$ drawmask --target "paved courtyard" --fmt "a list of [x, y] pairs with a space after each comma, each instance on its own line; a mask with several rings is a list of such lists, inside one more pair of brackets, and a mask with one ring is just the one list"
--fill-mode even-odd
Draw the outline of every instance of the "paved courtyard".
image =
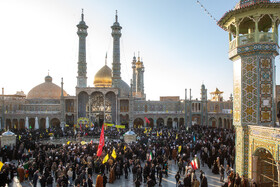
[[[175, 177], [176, 174], [178, 169], [178, 166], [174, 164], [174, 161], [169, 161], [169, 175], [166, 179], [165, 176], [162, 181], [162, 186], [165, 187], [172, 187], [176, 186]], [[219, 181], [219, 175], [214, 175], [208, 167], [201, 167], [201, 169], [205, 172], [208, 182], [208, 186], [211, 187], [215, 187], [223, 185], [221, 184], [223, 183]], [[124, 174], [122, 177], [121, 175], [121, 179], [117, 179], [114, 183], [114, 184], [107, 183], [106, 187], [130, 187], [134, 186], [134, 184], [132, 179], [132, 175], [133, 174], [129, 173], [129, 178], [127, 179], [124, 178]], [[10, 186], [15, 187], [27, 187], [32, 186], [30, 182], [23, 182], [21, 185], [18, 181], [16, 177], [12, 185]], [[94, 183], [95, 185], [96, 176], [95, 174], [93, 179]], [[182, 182], [184, 177], [182, 174], [180, 179]], [[197, 176], [199, 179], [200, 172], [199, 173], [198, 171]], [[142, 186], [146, 186], [148, 185], [142, 183], [141, 187]], [[37, 186], [41, 187], [40, 186], [40, 183], [38, 182]], [[158, 186], [158, 182], [157, 180], [157, 185], [155, 186]]]

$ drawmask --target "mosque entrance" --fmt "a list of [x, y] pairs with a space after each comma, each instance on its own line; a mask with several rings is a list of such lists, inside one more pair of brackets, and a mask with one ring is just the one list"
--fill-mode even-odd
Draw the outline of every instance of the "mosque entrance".
[[140, 128], [144, 126], [144, 121], [140, 118], [136, 118], [134, 121], [133, 126], [134, 124], [134, 128]]
[[277, 166], [275, 161], [271, 153], [267, 150], [263, 148], [261, 148], [256, 150], [252, 160], [253, 161], [252, 168], [252, 179], [253, 177], [254, 181], [257, 181], [258, 186], [263, 187], [274, 187], [278, 186], [278, 175]]
[[94, 121], [96, 125], [97, 122], [98, 127], [102, 127], [102, 126], [104, 122], [104, 113], [97, 113], [99, 114], [95, 114], [95, 116]]
[[164, 120], [162, 118], [158, 118], [156, 122], [157, 124], [158, 129], [159, 128], [164, 127]]
[[154, 128], [154, 120], [152, 118], [148, 118], [148, 119], [150, 122], [151, 123], [146, 125], [149, 126], [147, 127]]

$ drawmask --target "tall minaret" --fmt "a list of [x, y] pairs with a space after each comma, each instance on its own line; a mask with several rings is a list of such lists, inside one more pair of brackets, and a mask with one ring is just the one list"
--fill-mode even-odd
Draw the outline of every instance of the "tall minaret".
[[88, 36], [87, 29], [88, 27], [84, 21], [84, 16], [83, 11], [82, 9], [81, 20], [77, 26], [78, 30], [77, 33], [79, 37], [79, 46], [78, 65], [78, 70], [77, 83], [77, 87], [87, 87], [87, 75], [86, 77], [87, 72], [86, 53], [86, 40], [87, 34]]
[[61, 114], [61, 121], [60, 119], [61, 123], [61, 127], [65, 127], [64, 126], [66, 122], [65, 117], [65, 101], [64, 96], [63, 83], [64, 85], [63, 80], [63, 78], [61, 78], [61, 95], [60, 100]]
[[112, 68], [113, 74], [112, 81], [113, 87], [118, 87], [119, 80], [121, 79], [121, 71], [120, 54], [120, 44], [121, 30], [122, 28], [118, 22], [118, 17], [117, 12], [116, 10], [115, 22], [111, 28], [112, 28], [113, 46], [113, 59]]
[[131, 84], [132, 88], [131, 86], [132, 90], [132, 94], [135, 95], [136, 89], [136, 60], [135, 53], [133, 58], [132, 65], [133, 72], [132, 81], [132, 86]]
[[136, 63], [136, 95], [138, 98], [142, 98], [145, 99], [144, 90], [144, 66], [142, 61], [140, 61], [140, 57], [138, 55], [138, 59]]

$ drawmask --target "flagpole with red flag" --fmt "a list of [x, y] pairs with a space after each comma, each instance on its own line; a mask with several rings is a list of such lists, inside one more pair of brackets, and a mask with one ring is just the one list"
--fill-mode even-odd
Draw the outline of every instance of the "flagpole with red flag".
[[102, 153], [102, 151], [104, 144], [104, 123], [102, 126], [102, 130], [101, 131], [99, 144], [97, 154], [98, 157], [100, 157]]

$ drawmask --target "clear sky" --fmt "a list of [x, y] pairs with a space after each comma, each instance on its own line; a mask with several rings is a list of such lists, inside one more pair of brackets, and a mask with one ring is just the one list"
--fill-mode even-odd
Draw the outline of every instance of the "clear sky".
[[[160, 96], [179, 96], [184, 99], [184, 89], [192, 88], [193, 98], [200, 98], [200, 88], [203, 81], [209, 92], [214, 91], [216, 87], [225, 92], [224, 96], [227, 100], [233, 89], [233, 74], [232, 63], [228, 58], [228, 33], [219, 28], [216, 24], [200, 7], [195, 0], [75, 0], [2, 0], [0, 6], [1, 27], [0, 32], [0, 59], [1, 65], [0, 86], [5, 88], [5, 94], [13, 94], [21, 89], [26, 94], [35, 86], [43, 82], [49, 70], [55, 84], [60, 85], [60, 78], [64, 77], [64, 90], [71, 95], [75, 95], [76, 78], [77, 74], [78, 48], [77, 24], [80, 20], [81, 9], [84, 8], [85, 21], [88, 26], [87, 49], [87, 67], [88, 85], [93, 86], [94, 75], [104, 64], [105, 55], [108, 50], [108, 63], [111, 68], [112, 60], [112, 46], [111, 27], [115, 18], [115, 10], [118, 10], [119, 22], [122, 27], [121, 48], [121, 76], [129, 85], [132, 75], [131, 62], [134, 54], [140, 51], [140, 55], [143, 60], [145, 68], [144, 80], [147, 99], [158, 100]], [[225, 12], [233, 8], [238, 0], [200, 0], [216, 19], [220, 19]], [[276, 61], [278, 73], [279, 56]]]

